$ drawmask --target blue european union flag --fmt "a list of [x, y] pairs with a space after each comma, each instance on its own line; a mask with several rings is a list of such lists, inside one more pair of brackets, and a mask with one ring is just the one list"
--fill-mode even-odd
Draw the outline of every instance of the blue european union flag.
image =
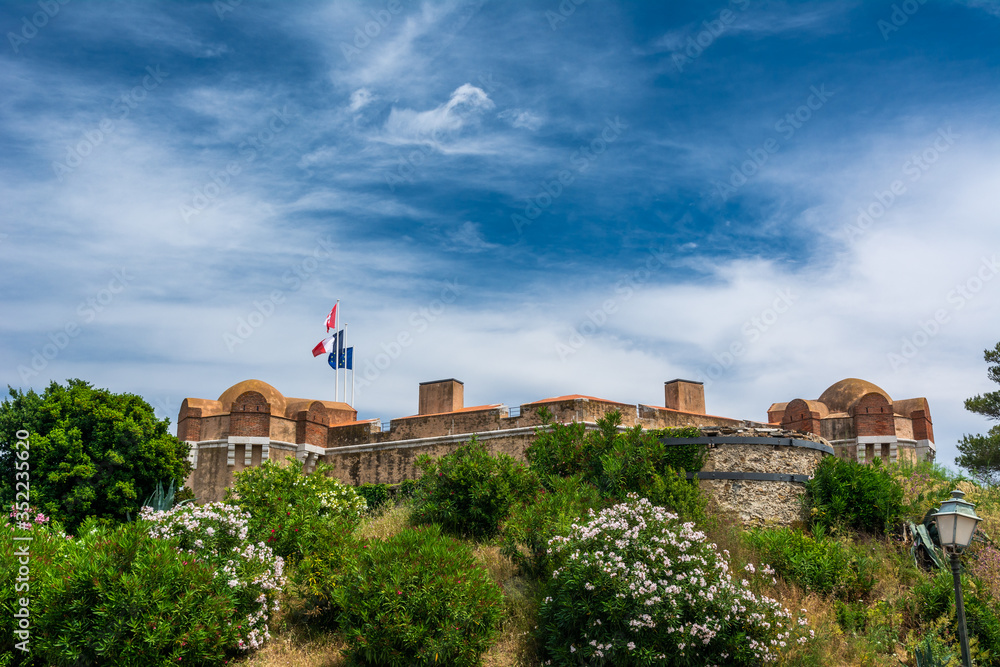
[[348, 347], [341, 350], [339, 360], [339, 368], [345, 368], [349, 370], [353, 370], [353, 347]]
[[332, 369], [337, 369], [337, 353], [334, 351], [329, 354], [328, 359], [328, 363]]

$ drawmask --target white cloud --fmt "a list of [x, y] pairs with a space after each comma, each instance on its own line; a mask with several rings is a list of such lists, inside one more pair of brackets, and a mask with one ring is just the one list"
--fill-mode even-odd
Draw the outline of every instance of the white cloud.
[[487, 242], [483, 235], [479, 224], [467, 221], [456, 229], [448, 231], [446, 235], [448, 242], [446, 247], [451, 250], [476, 253], [499, 248], [498, 244]]
[[528, 110], [518, 109], [507, 109], [498, 114], [498, 118], [507, 122], [514, 127], [534, 131], [540, 128], [543, 122], [542, 118], [538, 115]]
[[368, 88], [359, 88], [352, 93], [350, 99], [349, 111], [356, 112], [365, 107], [374, 100], [374, 95]]
[[457, 133], [461, 130], [477, 123], [483, 112], [493, 109], [495, 105], [481, 88], [466, 83], [457, 88], [451, 95], [448, 101], [428, 111], [392, 108], [384, 128], [387, 136], [392, 140], [402, 142], [431, 141], [437, 143], [440, 138]]

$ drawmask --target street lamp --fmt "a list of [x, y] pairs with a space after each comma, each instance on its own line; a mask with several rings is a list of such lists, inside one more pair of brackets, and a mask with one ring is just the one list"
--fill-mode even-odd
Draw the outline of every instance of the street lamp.
[[942, 502], [940, 509], [934, 516], [937, 526], [941, 544], [946, 553], [950, 554], [951, 567], [954, 581], [956, 602], [956, 614], [959, 627], [963, 662], [966, 667], [972, 667], [971, 663], [960, 577], [960, 555], [969, 544], [981, 519], [975, 512], [973, 504], [963, 500], [965, 494], [960, 490], [956, 490], [951, 493], [951, 498]]

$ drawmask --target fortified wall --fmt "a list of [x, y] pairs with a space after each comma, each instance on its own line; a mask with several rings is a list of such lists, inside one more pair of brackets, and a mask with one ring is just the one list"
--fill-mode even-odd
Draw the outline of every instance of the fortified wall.
[[335, 464], [334, 476], [349, 484], [396, 483], [419, 476], [415, 461], [422, 455], [444, 456], [474, 436], [494, 453], [505, 453], [521, 460], [542, 422], [540, 411], [547, 409], [556, 423], [581, 422], [594, 429], [599, 418], [615, 410], [622, 414], [622, 429], [638, 425], [645, 429], [694, 426], [702, 428], [704, 437], [696, 440], [708, 448], [707, 460], [698, 477], [724, 507], [735, 511], [746, 523], [789, 522], [798, 519], [804, 483], [822, 457], [835, 451], [818, 433], [798, 433], [779, 423], [763, 423], [706, 414], [703, 384], [679, 379], [664, 383], [664, 406], [624, 403], [590, 396], [570, 395], [538, 400], [512, 408], [502, 404], [464, 407], [464, 383], [454, 379], [420, 383], [417, 414], [385, 422], [375, 419], [358, 421], [356, 411], [346, 403], [286, 397], [261, 380], [247, 380], [227, 389], [217, 400], [189, 398], [183, 402], [178, 417], [178, 437], [189, 443], [192, 472], [187, 481], [199, 502], [221, 501], [234, 473], [267, 460], [281, 461], [293, 455], [303, 462], [307, 473], [320, 462]]

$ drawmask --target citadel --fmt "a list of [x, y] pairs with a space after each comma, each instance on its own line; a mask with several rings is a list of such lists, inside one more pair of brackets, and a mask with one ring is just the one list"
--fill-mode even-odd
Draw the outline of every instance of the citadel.
[[178, 437], [189, 444], [192, 471], [186, 483], [200, 502], [221, 501], [237, 470], [295, 456], [309, 472], [320, 462], [335, 464], [334, 475], [348, 484], [397, 483], [420, 476], [415, 464], [420, 455], [442, 456], [475, 437], [494, 453], [503, 452], [521, 460], [542, 422], [540, 412], [547, 408], [556, 423], [581, 422], [594, 429], [599, 418], [615, 410], [622, 414], [622, 429], [638, 425], [645, 429], [693, 426], [701, 428], [702, 437], [683, 441], [706, 445], [708, 456], [698, 478], [723, 507], [732, 510], [748, 523], [789, 523], [798, 519], [804, 483], [824, 456], [837, 456], [865, 463], [878, 458], [887, 462], [933, 460], [935, 449], [930, 411], [926, 398], [894, 399], [877, 385], [852, 377], [833, 384], [815, 400], [798, 398], [770, 405], [764, 422], [706, 414], [703, 383], [679, 379], [664, 382], [663, 406], [625, 403], [591, 396], [571, 395], [540, 399], [514, 407], [498, 404], [464, 406], [464, 383], [453, 378], [419, 384], [416, 414], [383, 421], [379, 419], [357, 420], [357, 411], [347, 403], [287, 397], [266, 382], [250, 379], [231, 386], [216, 399], [185, 398], [178, 413]]

